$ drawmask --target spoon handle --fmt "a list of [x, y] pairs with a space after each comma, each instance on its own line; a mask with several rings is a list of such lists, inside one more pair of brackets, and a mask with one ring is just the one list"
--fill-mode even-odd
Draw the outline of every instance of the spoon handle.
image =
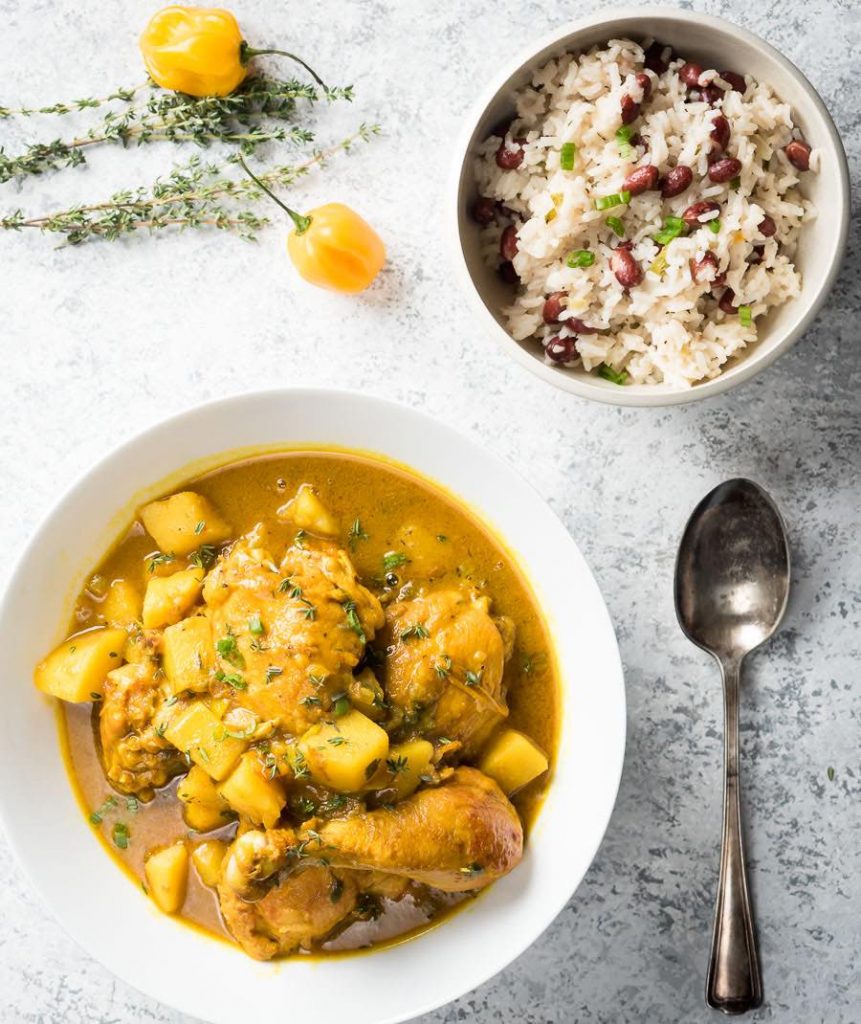
[[739, 769], [739, 699], [740, 663], [722, 664], [725, 711], [725, 773], [722, 848], [712, 947], [708, 975], [706, 995], [708, 1005], [729, 1014], [742, 1014], [760, 1005], [762, 998], [761, 982], [754, 926], [747, 881], [741, 826]]

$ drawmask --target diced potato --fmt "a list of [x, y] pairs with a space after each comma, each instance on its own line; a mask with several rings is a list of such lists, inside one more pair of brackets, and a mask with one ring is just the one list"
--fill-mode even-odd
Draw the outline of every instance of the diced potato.
[[225, 724], [201, 701], [194, 701], [174, 716], [165, 728], [164, 737], [178, 749], [185, 753], [213, 779], [219, 782], [228, 775], [247, 746], [247, 741], [228, 736]]
[[142, 612], [142, 596], [138, 588], [130, 582], [124, 579], [117, 579], [111, 584], [100, 609], [106, 623], [111, 626], [121, 628], [128, 628], [141, 620]]
[[194, 492], [186, 491], [146, 505], [139, 512], [147, 532], [153, 537], [161, 551], [185, 557], [203, 544], [217, 545], [232, 537], [232, 529], [208, 499]]
[[307, 484], [302, 484], [294, 498], [278, 510], [279, 517], [283, 519], [289, 519], [299, 528], [315, 534], [326, 536], [336, 536], [339, 531], [338, 523], [325, 507], [312, 487]]
[[272, 828], [277, 822], [286, 799], [283, 787], [279, 780], [266, 778], [260, 760], [252, 750], [243, 755], [238, 765], [226, 780], [218, 787], [218, 791], [233, 809], [253, 822], [266, 828]]
[[492, 739], [481, 758], [478, 767], [486, 774], [495, 780], [507, 794], [511, 794], [522, 788], [547, 770], [549, 762], [547, 756], [528, 736], [514, 729], [504, 729]]
[[125, 630], [111, 629], [96, 629], [67, 640], [46, 657], [36, 668], [34, 678], [36, 686], [45, 693], [68, 702], [85, 702], [102, 697], [106, 673], [122, 664], [123, 658], [122, 654], [127, 637]]
[[162, 664], [171, 692], [175, 694], [187, 690], [194, 692], [203, 692], [207, 690], [211, 672], [214, 668], [215, 660], [210, 621], [206, 616], [195, 616], [183, 620], [165, 629], [163, 635]]
[[388, 754], [388, 736], [384, 730], [359, 711], [354, 709], [333, 721], [321, 723], [312, 727], [299, 740], [298, 747], [313, 778], [322, 784], [339, 792], [352, 793], [362, 790]]
[[444, 558], [447, 554], [446, 547], [448, 543], [444, 537], [433, 532], [426, 527], [408, 523], [399, 532], [395, 552], [406, 555], [409, 563], [401, 569], [395, 568], [395, 572], [410, 577], [418, 576], [428, 578], [440, 575], [444, 569]]
[[199, 832], [206, 832], [225, 825], [229, 819], [229, 805], [219, 793], [209, 775], [199, 765], [193, 765], [186, 776], [180, 782], [177, 789], [177, 797], [183, 804], [183, 819], [190, 828]]
[[214, 887], [218, 882], [222, 863], [227, 850], [227, 844], [219, 840], [207, 840], [195, 845], [191, 854], [192, 860], [199, 876], [204, 885]]
[[434, 749], [432, 744], [426, 740], [414, 739], [391, 747], [385, 761], [381, 765], [371, 784], [372, 788], [379, 788], [395, 791], [397, 801], [403, 799], [417, 789], [421, 782], [421, 777], [428, 772]]
[[144, 867], [145, 875], [150, 895], [161, 910], [169, 914], [177, 913], [182, 907], [186, 897], [188, 876], [188, 852], [184, 842], [180, 841], [150, 854], [145, 861]]
[[378, 721], [385, 717], [384, 692], [370, 668], [366, 668], [357, 676], [352, 678], [347, 687], [347, 692], [352, 706], [373, 720]]
[[142, 616], [144, 628], [162, 628], [177, 623], [195, 604], [200, 598], [204, 571], [198, 568], [190, 568], [166, 577], [155, 577], [149, 581], [144, 598]]

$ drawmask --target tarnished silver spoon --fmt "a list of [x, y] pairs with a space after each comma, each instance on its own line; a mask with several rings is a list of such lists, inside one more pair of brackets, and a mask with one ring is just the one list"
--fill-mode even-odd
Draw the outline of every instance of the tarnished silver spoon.
[[762, 992], [755, 931], [748, 889], [741, 827], [738, 736], [740, 675], [744, 657], [774, 634], [783, 616], [789, 594], [790, 570], [788, 541], [779, 512], [767, 493], [751, 480], [733, 479], [718, 486], [699, 503], [689, 520], [680, 544], [675, 573], [675, 602], [679, 623], [689, 640], [715, 657], [721, 668], [724, 690], [725, 728], [725, 772], [722, 846], [712, 945], [706, 990], [707, 1004], [728, 1014], [741, 1014], [761, 1004]]

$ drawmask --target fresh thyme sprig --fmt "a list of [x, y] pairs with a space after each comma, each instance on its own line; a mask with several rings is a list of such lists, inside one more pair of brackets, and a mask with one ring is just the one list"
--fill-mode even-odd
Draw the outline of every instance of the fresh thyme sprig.
[[[246, 80], [234, 93], [224, 97], [195, 98], [155, 88], [146, 103], [121, 111], [109, 111], [98, 125], [79, 138], [32, 144], [17, 156], [8, 156], [0, 148], [0, 184], [13, 178], [40, 174], [62, 167], [73, 167], [85, 162], [84, 148], [104, 143], [143, 144], [159, 141], [192, 142], [204, 148], [215, 141], [237, 144], [242, 152], [249, 153], [262, 143], [269, 141], [290, 141], [301, 144], [313, 141], [313, 133], [295, 124], [280, 125], [276, 122], [292, 121], [298, 99], [317, 102], [320, 94], [315, 86], [294, 79], [283, 81], [260, 75]], [[325, 89], [325, 98], [352, 100], [352, 87]]]
[[0, 106], [0, 119], [15, 117], [27, 117], [37, 115], [63, 115], [100, 107], [114, 101], [131, 102], [136, 94], [148, 86], [154, 86], [150, 79], [135, 86], [127, 88], [118, 88], [107, 96], [82, 98], [41, 107], [21, 107], [15, 108]]
[[[0, 219], [0, 229], [8, 230], [35, 229], [64, 235], [66, 244], [74, 245], [97, 238], [114, 239], [143, 229], [153, 231], [171, 227], [209, 227], [233, 231], [252, 241], [258, 229], [269, 222], [240, 204], [257, 202], [264, 194], [251, 178], [233, 178], [225, 175], [225, 166], [238, 163], [238, 155], [233, 155], [224, 164], [204, 163], [196, 156], [164, 178], [157, 179], [153, 186], [117, 193], [106, 202], [75, 207], [58, 213], [28, 218], [20, 209]], [[348, 152], [358, 141], [367, 142], [380, 133], [380, 126], [363, 124], [353, 135], [324, 150], [317, 150], [305, 160], [296, 164], [279, 166], [257, 176], [265, 185], [289, 186], [339, 152]]]

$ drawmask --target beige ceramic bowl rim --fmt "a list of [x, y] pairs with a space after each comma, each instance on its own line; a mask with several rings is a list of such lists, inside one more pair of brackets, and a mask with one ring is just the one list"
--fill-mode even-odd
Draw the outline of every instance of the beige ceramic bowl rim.
[[[604, 8], [602, 12], [566, 23], [529, 46], [501, 68], [468, 112], [457, 144], [448, 188], [447, 231], [457, 278], [473, 309], [497, 344], [524, 367], [556, 387], [583, 398], [620, 406], [660, 406], [685, 404], [721, 394], [755, 376], [788, 350], [810, 327], [828, 295], [838, 275], [847, 240], [851, 209], [848, 164], [840, 136], [821, 97], [802, 72], [783, 54], [759, 36], [720, 17], [665, 6], [625, 7]], [[807, 95], [819, 119], [822, 132], [820, 148], [828, 150], [828, 159], [833, 162], [835, 183], [840, 193], [841, 220], [833, 236], [829, 269], [820, 290], [805, 300], [803, 296], [794, 301], [808, 304], [804, 312], [780, 340], [766, 351], [758, 347], [738, 364], [716, 378], [687, 389], [672, 390], [640, 388], [636, 390], [588, 382], [549, 366], [537, 355], [521, 347], [497, 321], [483, 301], [472, 278], [461, 244], [459, 214], [464, 188], [466, 162], [470, 159], [470, 144], [476, 127], [489, 107], [515, 74], [534, 63], [537, 56], [558, 43], [561, 52], [576, 48], [575, 34], [606, 24], [609, 38], [616, 23], [633, 20], [643, 21], [643, 34], [649, 35], [649, 20], [657, 17], [708, 26], [716, 32], [745, 41], [791, 76]]]

